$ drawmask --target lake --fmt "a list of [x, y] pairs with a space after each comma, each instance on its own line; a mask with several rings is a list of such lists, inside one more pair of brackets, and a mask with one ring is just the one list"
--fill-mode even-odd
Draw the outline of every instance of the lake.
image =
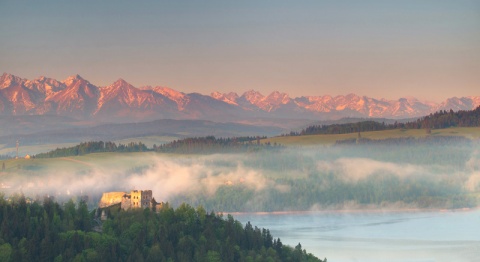
[[480, 210], [463, 210], [461, 211], [396, 211], [313, 212], [291, 213], [259, 213], [233, 214], [234, 218], [238, 220], [244, 224], [249, 221], [255, 226], [262, 228], [268, 228], [275, 239], [280, 238], [283, 244], [295, 246], [300, 242], [304, 249], [322, 259], [326, 257], [329, 262], [364, 261], [374, 262], [399, 261], [417, 262], [444, 261], [456, 261], [460, 262], [480, 261]]

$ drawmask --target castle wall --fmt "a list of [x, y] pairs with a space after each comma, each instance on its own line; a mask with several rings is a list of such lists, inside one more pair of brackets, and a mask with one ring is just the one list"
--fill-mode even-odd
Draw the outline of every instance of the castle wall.
[[124, 195], [122, 198], [121, 204], [121, 208], [124, 210], [127, 210], [131, 208], [132, 206], [131, 199], [131, 195], [125, 194]]
[[142, 206], [141, 202], [142, 198], [142, 191], [138, 190], [134, 190], [130, 192], [131, 200], [131, 207], [134, 208], [138, 208]]
[[151, 206], [152, 196], [152, 190], [144, 190], [143, 192], [142, 190], [141, 201], [141, 206], [144, 208], [150, 207]]
[[153, 199], [153, 195], [152, 190], [132, 190], [129, 194], [122, 192], [109, 192], [103, 193], [102, 197], [98, 205], [99, 208], [103, 208], [111, 206], [120, 203], [123, 210], [127, 210], [133, 208], [150, 208], [154, 209], [157, 208], [161, 208], [162, 204], [158, 203]]
[[99, 208], [102, 208], [114, 205], [122, 202], [122, 198], [124, 194], [125, 196], [125, 192], [105, 192], [107, 193], [103, 193], [98, 205]]

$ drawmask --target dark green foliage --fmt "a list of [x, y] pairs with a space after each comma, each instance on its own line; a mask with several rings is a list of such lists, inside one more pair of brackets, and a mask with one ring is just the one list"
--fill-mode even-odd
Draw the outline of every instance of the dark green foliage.
[[[294, 248], [282, 245], [280, 239], [274, 240], [268, 230], [254, 227], [249, 223], [244, 227], [230, 215], [225, 218], [212, 212], [208, 214], [202, 207], [195, 209], [185, 203], [174, 210], [167, 205], [157, 213], [147, 209], [140, 209], [128, 211], [120, 210], [118, 205], [105, 210], [110, 218], [103, 222], [103, 230], [98, 232], [93, 230], [93, 224], [98, 225], [98, 220], [94, 220], [94, 212], [89, 213], [84, 203], [75, 204], [70, 200], [63, 207], [49, 198], [45, 198], [43, 204], [36, 202], [28, 203], [21, 194], [6, 199], [0, 194], [0, 261], [203, 261], [322, 261], [298, 247]], [[98, 231], [102, 227], [95, 227]]]
[[337, 140], [335, 146], [344, 145], [352, 146], [353, 145], [370, 146], [385, 147], [382, 149], [395, 148], [405, 146], [433, 146], [437, 145], [448, 146], [454, 146], [464, 144], [468, 144], [472, 142], [471, 140], [462, 136], [428, 136], [426, 137], [417, 137], [419, 138], [411, 137], [390, 138], [384, 139], [368, 139], [368, 138]]
[[324, 134], [340, 134], [360, 132], [373, 131], [378, 131], [382, 130], [391, 129], [390, 125], [385, 125], [384, 123], [380, 123], [373, 121], [364, 121], [357, 123], [338, 124], [328, 125], [310, 126], [304, 129], [298, 134], [292, 132], [292, 135], [301, 135]]
[[434, 129], [438, 129], [452, 127], [476, 127], [480, 126], [480, 107], [475, 108], [477, 109], [466, 111], [459, 111], [455, 112], [452, 110], [448, 111], [442, 110], [424, 117], [420, 118], [415, 121], [404, 123], [396, 123], [388, 125], [384, 123], [380, 123], [373, 121], [365, 121], [357, 123], [336, 124], [330, 125], [313, 125], [306, 128], [299, 132], [292, 132], [286, 135], [292, 135], [290, 136], [301, 135], [326, 134], [341, 134], [361, 132], [386, 130], [402, 128], [407, 129], [425, 129], [429, 130]]
[[108, 152], [139, 152], [152, 151], [170, 153], [193, 154], [231, 153], [236, 152], [255, 152], [264, 149], [277, 149], [282, 147], [280, 145], [267, 143], [263, 145], [259, 143], [260, 139], [264, 139], [267, 137], [245, 137], [223, 138], [216, 138], [213, 136], [198, 137], [176, 140], [167, 144], [159, 146], [154, 145], [151, 149], [141, 142], [136, 143], [131, 142], [126, 145], [110, 142], [96, 141], [84, 142], [72, 147], [64, 148], [58, 148], [52, 151], [35, 155], [36, 158], [40, 158], [61, 157], [82, 155], [91, 153]]
[[259, 140], [267, 137], [246, 137], [224, 138], [216, 138], [213, 136], [207, 136], [205, 137], [196, 137], [177, 140], [172, 142], [155, 148], [157, 152], [189, 154], [201, 154], [224, 153], [255, 152], [264, 149], [277, 149], [282, 147], [276, 144], [273, 145], [269, 143], [264, 144], [260, 144]]
[[122, 144], [117, 145], [113, 142], [93, 141], [88, 142], [84, 142], [72, 147], [66, 148], [58, 148], [52, 151], [45, 153], [41, 153], [34, 156], [37, 158], [62, 157], [69, 156], [75, 156], [82, 155], [90, 153], [109, 152], [140, 152], [149, 151], [146, 145], [141, 142], [135, 143], [136, 142], [131, 142], [126, 145]]

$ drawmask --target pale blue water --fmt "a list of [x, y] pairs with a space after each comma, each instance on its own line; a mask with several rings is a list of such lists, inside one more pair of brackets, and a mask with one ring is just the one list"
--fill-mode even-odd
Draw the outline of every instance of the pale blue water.
[[300, 242], [303, 248], [321, 258], [326, 257], [329, 262], [364, 261], [375, 262], [400, 261], [419, 262], [436, 261], [440, 262], [447, 261], [469, 262], [480, 261], [480, 211], [417, 212], [315, 212], [291, 214], [234, 214], [235, 218], [244, 224], [249, 221], [255, 226], [269, 229], [275, 238], [280, 238], [282, 243], [294, 246]]

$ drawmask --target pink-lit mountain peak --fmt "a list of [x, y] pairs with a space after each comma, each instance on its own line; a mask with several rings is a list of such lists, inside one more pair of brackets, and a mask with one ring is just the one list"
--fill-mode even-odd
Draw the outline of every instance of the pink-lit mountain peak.
[[259, 92], [254, 90], [248, 90], [250, 91], [246, 91], [242, 96], [244, 98], [252, 104], [256, 104], [264, 98], [265, 96]]
[[121, 78], [118, 79], [118, 80], [113, 83], [113, 85], [122, 86], [130, 86], [134, 87], [132, 85], [123, 79]]
[[79, 75], [77, 74], [69, 77], [63, 81], [61, 82], [63, 83], [67, 86], [78, 85], [78, 84], [87, 85], [91, 85], [89, 81], [88, 81]]
[[[101, 90], [108, 90], [111, 92], [115, 91], [117, 92], [120, 90], [122, 90], [126, 92], [138, 91], [142, 91], [140, 89], [136, 88], [132, 85], [123, 79], [121, 78], [119, 78], [119, 79], [110, 85], [105, 87], [101, 88]], [[127, 91], [130, 90], [132, 91]]]
[[280, 91], [275, 91], [271, 93], [271, 94], [264, 98], [264, 100], [270, 103], [275, 104], [286, 104], [290, 102], [291, 100], [291, 99], [288, 94], [279, 92]]
[[211, 95], [214, 99], [230, 104], [234, 105], [238, 105], [237, 100], [239, 97], [237, 93], [233, 92], [222, 94], [224, 93], [216, 92], [212, 92]]
[[275, 91], [266, 96], [255, 90], [250, 90], [244, 93], [239, 97], [237, 93], [233, 92], [224, 93], [214, 92], [209, 96], [196, 93], [188, 94], [163, 86], [137, 88], [120, 78], [109, 86], [99, 88], [78, 75], [73, 75], [61, 82], [51, 78], [41, 77], [31, 80], [24, 79], [4, 72], [0, 77], [0, 114], [4, 115], [33, 114], [55, 114], [86, 118], [99, 116], [107, 118], [112, 115], [122, 118], [147, 116], [151, 119], [157, 119], [162, 116], [177, 118], [200, 119], [216, 119], [221, 118], [229, 120], [236, 117], [277, 117], [323, 119], [345, 117], [385, 117], [400, 118], [415, 117], [429, 114], [438, 110], [470, 110], [480, 105], [480, 96], [450, 98], [441, 103], [424, 102], [412, 97], [406, 97], [395, 100], [362, 96], [355, 94], [340, 95], [308, 96], [292, 98], [286, 93]]
[[11, 86], [17, 85], [21, 85], [22, 83], [26, 81], [26, 79], [23, 79], [19, 77], [8, 73], [4, 73], [0, 78], [0, 84], [1, 82], [0, 88], [7, 88]]

